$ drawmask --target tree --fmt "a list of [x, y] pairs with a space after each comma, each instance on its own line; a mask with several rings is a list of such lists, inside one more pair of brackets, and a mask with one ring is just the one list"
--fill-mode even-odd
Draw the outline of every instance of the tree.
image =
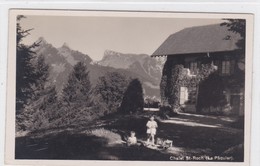
[[67, 83], [63, 89], [62, 94], [62, 98], [63, 102], [67, 104], [68, 106], [79, 105], [86, 105], [88, 101], [89, 97], [89, 93], [91, 89], [91, 84], [89, 78], [89, 72], [87, 71], [87, 67], [85, 63], [81, 62], [79, 62], [73, 67], [73, 71], [70, 74]]
[[103, 76], [99, 77], [98, 81], [94, 89], [94, 94], [93, 96], [95, 97], [94, 102], [99, 105], [104, 109], [104, 114], [108, 114], [111, 113], [116, 112], [118, 108], [119, 108], [123, 98], [124, 93], [127, 87], [128, 82], [127, 78], [123, 75], [117, 72], [108, 72]]
[[47, 86], [49, 87], [45, 87], [45, 89], [40, 91], [36, 97], [28, 104], [25, 107], [22, 113], [18, 114], [16, 119], [17, 127], [17, 131], [21, 130], [32, 131], [50, 127], [52, 125], [52, 121], [56, 119], [57, 119], [57, 102], [58, 102], [57, 98], [57, 94], [55, 86]]
[[50, 86], [52, 87], [49, 81], [49, 75], [50, 69], [49, 65], [45, 63], [45, 59], [43, 55], [41, 55], [39, 56], [34, 58], [33, 65], [34, 63], [35, 69], [34, 73], [36, 78], [34, 84], [31, 84], [31, 88], [32, 92], [31, 96], [27, 103], [27, 106], [29, 103], [29, 105], [33, 103], [36, 100], [44, 93], [46, 92], [46, 88], [47, 90]]
[[36, 55], [32, 48], [39, 46], [39, 43], [33, 43], [33, 44], [29, 46], [22, 44], [22, 40], [30, 34], [31, 29], [23, 30], [20, 24], [21, 19], [26, 18], [20, 14], [17, 18], [17, 28], [16, 26], [17, 33], [17, 37], [16, 56], [16, 107], [17, 113], [20, 113], [21, 111], [32, 97], [33, 97], [34, 93], [34, 88], [32, 87], [35, 87], [40, 76], [39, 77], [39, 73], [36, 72], [36, 67], [34, 63], [35, 61]]
[[[55, 122], [57, 126], [62, 127], [60, 126], [64, 126], [75, 125], [79, 123], [79, 121], [87, 121], [91, 118], [90, 111], [89, 106], [90, 108], [90, 96], [91, 84], [89, 78], [89, 73], [87, 67], [87, 65], [83, 62], [78, 62], [78, 63], [74, 65], [72, 72], [69, 75], [68, 80], [63, 89], [62, 92], [61, 99], [60, 97], [59, 103], [60, 107], [55, 117], [59, 117], [59, 119]], [[83, 119], [80, 118], [82, 117]]]
[[225, 92], [226, 86], [224, 82], [223, 78], [216, 73], [212, 73], [214, 74], [209, 75], [206, 79], [201, 82], [199, 86], [199, 90], [197, 104], [197, 108], [196, 108], [198, 112], [202, 112], [203, 109], [207, 109], [207, 110], [211, 111], [211, 108], [215, 108], [219, 107], [221, 111], [222, 111], [224, 107], [228, 104], [227, 99], [225, 95]]
[[49, 80], [47, 79], [49, 79], [49, 75], [50, 71], [49, 73], [50, 68], [48, 64], [46, 64], [44, 56], [42, 54], [38, 56], [37, 59], [36, 65], [36, 69], [35, 73], [38, 78], [36, 81], [36, 86], [38, 89], [39, 90], [43, 90], [46, 84]]
[[223, 23], [221, 23], [221, 26], [227, 26], [229, 29], [229, 31], [233, 31], [232, 32], [240, 34], [240, 35], [242, 39], [241, 39], [236, 43], [238, 47], [242, 49], [244, 52], [245, 48], [246, 27], [246, 23], [245, 19], [223, 19], [226, 21]]
[[45, 62], [44, 55], [37, 56], [37, 55], [33, 50], [38, 47], [41, 41], [36, 42], [29, 46], [22, 43], [23, 39], [29, 35], [32, 29], [23, 30], [20, 24], [21, 19], [26, 18], [21, 15], [17, 17], [17, 34], [16, 65], [16, 106], [17, 114], [16, 118], [17, 122], [17, 129], [27, 130], [31, 131], [35, 129], [43, 128], [48, 126], [51, 118], [53, 118], [54, 114], [53, 110], [57, 100], [57, 94], [55, 86], [50, 85], [48, 81], [49, 75], [49, 66]]
[[137, 79], [133, 79], [129, 84], [129, 85], [124, 95], [123, 100], [121, 106], [121, 111], [124, 113], [133, 113], [143, 111], [144, 103], [143, 90], [141, 82]]

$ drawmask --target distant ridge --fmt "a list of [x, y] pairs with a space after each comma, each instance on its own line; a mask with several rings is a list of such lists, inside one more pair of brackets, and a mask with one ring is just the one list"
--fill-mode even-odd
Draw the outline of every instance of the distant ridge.
[[154, 58], [152, 58], [148, 55], [144, 54], [125, 54], [110, 50], [106, 50], [104, 53], [104, 57], [102, 59], [96, 63], [103, 66], [115, 67], [114, 68], [126, 69], [130, 71], [134, 72], [138, 74], [142, 74], [144, 76], [149, 77], [157, 81], [155, 84], [159, 84], [160, 78], [161, 80], [161, 75], [164, 63], [165, 63], [165, 59], [163, 60], [158, 60]]
[[42, 36], [36, 41], [41, 41], [39, 46], [34, 50], [38, 55], [42, 54], [45, 58], [46, 63], [50, 65], [51, 68], [50, 73], [50, 83], [56, 84], [56, 90], [60, 93], [63, 87], [67, 82], [68, 76], [77, 62], [81, 61], [86, 63], [89, 71], [90, 81], [94, 87], [99, 77], [104, 75], [108, 72], [117, 72], [121, 73], [127, 77], [132, 78], [138, 78], [143, 84], [145, 95], [152, 96], [159, 98], [160, 94], [159, 87], [161, 76], [162, 69], [164, 61], [159, 61], [147, 55], [143, 54], [123, 54], [115, 51], [107, 50], [104, 52], [104, 56], [102, 60], [95, 62], [87, 55], [75, 50], [71, 49], [67, 43], [64, 43], [60, 48], [56, 48], [51, 44], [46, 41]]

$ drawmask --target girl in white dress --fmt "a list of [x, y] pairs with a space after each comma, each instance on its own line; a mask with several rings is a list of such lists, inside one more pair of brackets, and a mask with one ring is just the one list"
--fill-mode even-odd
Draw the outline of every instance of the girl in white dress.
[[151, 116], [150, 120], [148, 121], [146, 125], [147, 127], [147, 134], [148, 136], [147, 143], [149, 146], [150, 140], [151, 138], [152, 140], [151, 144], [154, 145], [155, 140], [154, 138], [156, 134], [156, 130], [158, 126], [156, 121], [154, 121], [154, 116]]

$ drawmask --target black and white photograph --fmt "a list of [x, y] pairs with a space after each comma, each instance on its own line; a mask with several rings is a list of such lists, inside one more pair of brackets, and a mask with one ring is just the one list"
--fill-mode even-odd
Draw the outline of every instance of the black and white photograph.
[[250, 138], [250, 115], [251, 67], [252, 37], [251, 28], [253, 15], [247, 14], [178, 13], [156, 12], [83, 11], [22, 10], [14, 9], [10, 11], [9, 39], [9, 54], [12, 58], [10, 67], [13, 71], [8, 80], [12, 79], [11, 104], [8, 115], [11, 126], [9, 131], [13, 137], [7, 145], [13, 144], [9, 150], [14, 160], [38, 161], [67, 160], [91, 161], [96, 160], [109, 161], [113, 160], [122, 161], [167, 161], [173, 163], [212, 163], [225, 164], [232, 163], [243, 164], [248, 162]]

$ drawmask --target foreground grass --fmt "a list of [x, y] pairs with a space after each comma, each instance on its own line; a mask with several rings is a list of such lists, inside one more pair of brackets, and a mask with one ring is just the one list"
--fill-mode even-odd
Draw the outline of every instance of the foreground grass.
[[189, 115], [184, 114], [167, 120], [156, 119], [159, 125], [157, 136], [164, 139], [169, 139], [173, 141], [173, 147], [166, 150], [156, 148], [152, 149], [142, 146], [127, 147], [123, 142], [124, 138], [131, 131], [135, 131], [139, 141], [146, 141], [146, 122], [148, 121], [149, 113], [135, 115], [111, 115], [100, 119], [91, 124], [84, 126], [78, 126], [69, 130], [57, 130], [49, 132], [40, 132], [25, 136], [16, 138], [16, 159], [68, 159], [101, 160], [167, 160], [171, 159], [176, 160], [183, 156], [199, 157], [204, 156], [223, 156], [232, 157], [230, 161], [243, 161], [243, 130], [230, 127], [232, 122], [228, 119], [220, 117], [212, 117]]

